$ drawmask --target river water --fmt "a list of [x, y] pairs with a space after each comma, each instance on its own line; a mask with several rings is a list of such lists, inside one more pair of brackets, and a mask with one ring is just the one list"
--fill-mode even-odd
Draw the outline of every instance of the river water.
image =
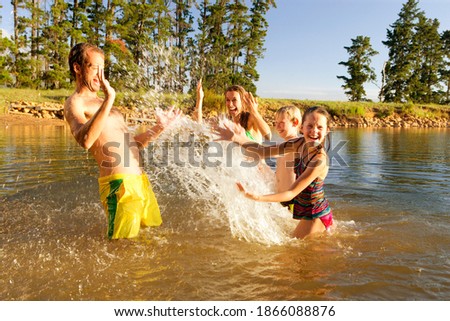
[[[66, 125], [0, 125], [0, 214], [1, 247], [0, 300], [359, 300], [450, 300], [450, 129], [337, 129], [332, 132], [330, 153], [332, 162], [325, 189], [334, 213], [336, 225], [330, 234], [304, 241], [289, 237], [296, 223], [279, 204], [251, 202], [239, 195], [234, 185], [235, 181], [242, 181], [252, 190], [266, 194], [273, 189], [273, 171], [254, 166], [242, 156], [236, 146], [218, 142], [208, 144], [207, 128], [184, 120], [176, 128], [167, 133], [145, 152], [146, 168], [161, 208], [164, 222], [161, 227], [141, 230], [140, 236], [132, 240], [107, 241], [106, 236], [106, 219], [99, 202], [96, 164], [86, 152], [76, 145]], [[191, 144], [194, 136], [197, 144]]]

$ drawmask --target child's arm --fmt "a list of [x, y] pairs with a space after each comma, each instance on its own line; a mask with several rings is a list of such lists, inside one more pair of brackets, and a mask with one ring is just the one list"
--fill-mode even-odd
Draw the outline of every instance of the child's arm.
[[85, 109], [84, 102], [79, 99], [70, 99], [66, 101], [65, 108], [65, 117], [70, 126], [73, 135], [78, 143], [85, 149], [90, 149], [95, 142], [99, 137], [104, 128], [105, 124], [115, 100], [115, 91], [104, 77], [104, 73], [103, 69], [98, 69], [98, 76], [101, 87], [105, 95], [105, 97], [100, 107], [94, 115], [88, 120], [85, 115]]
[[283, 143], [271, 146], [264, 146], [254, 142], [244, 142], [242, 138], [238, 138], [239, 142], [238, 142], [244, 149], [246, 155], [255, 158], [266, 158], [279, 156], [300, 151], [302, 146], [304, 143], [304, 139], [305, 138], [301, 137], [296, 139], [284, 142]]
[[249, 107], [249, 111], [252, 117], [251, 118], [251, 126], [257, 129], [265, 139], [270, 140], [271, 138], [271, 132], [270, 127], [259, 112], [258, 109], [257, 99], [249, 92], [248, 91], [245, 98], [246, 102]]
[[225, 123], [225, 127], [217, 127], [216, 132], [219, 136], [221, 140], [228, 140], [237, 143], [243, 147], [246, 151], [246, 155], [255, 158], [268, 158], [295, 152], [300, 151], [302, 146], [304, 143], [304, 138], [302, 137], [287, 141], [277, 145], [271, 146], [264, 146], [255, 142], [251, 141], [247, 138], [242, 130], [240, 131], [234, 126], [230, 126]]
[[196, 93], [197, 93], [196, 101], [196, 105], [192, 116], [193, 119], [200, 123], [202, 122], [202, 108], [204, 96], [204, 92], [202, 86], [202, 82], [201, 78], [198, 82], [197, 87]]
[[267, 202], [277, 202], [290, 201], [295, 197], [314, 181], [318, 177], [326, 170], [327, 166], [327, 159], [326, 155], [322, 154], [318, 154], [302, 174], [293, 184], [287, 191], [282, 192], [273, 194], [261, 195], [257, 195], [246, 191], [242, 185], [239, 181], [237, 184], [238, 189], [243, 193], [245, 197], [252, 199], [256, 201]]
[[181, 110], [177, 109], [174, 112], [174, 106], [166, 112], [157, 113], [157, 124], [148, 130], [141, 134], [134, 136], [135, 141], [139, 144], [141, 148], [146, 147], [150, 141], [152, 141], [159, 137], [159, 135], [177, 119], [181, 116]]

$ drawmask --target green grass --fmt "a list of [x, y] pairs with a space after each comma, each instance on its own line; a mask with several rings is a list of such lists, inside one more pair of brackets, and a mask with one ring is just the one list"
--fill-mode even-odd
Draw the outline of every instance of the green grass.
[[0, 88], [0, 113], [5, 113], [9, 106], [11, 102], [24, 101], [40, 103], [49, 102], [60, 103], [64, 103], [65, 99], [74, 91], [68, 89], [52, 90], [42, 90], [26, 89], [22, 89]]
[[[410, 115], [421, 118], [432, 117], [439, 117], [450, 118], [450, 105], [430, 105], [406, 103], [405, 104], [395, 103], [359, 102], [329, 101], [298, 100], [294, 99], [276, 99], [258, 98], [261, 114], [271, 120], [276, 110], [283, 106], [292, 105], [299, 107], [303, 111], [310, 106], [319, 105], [325, 107], [330, 113], [333, 116], [353, 118], [372, 116], [383, 118], [391, 116], [395, 114], [402, 115]], [[22, 101], [41, 103], [45, 102], [64, 103], [65, 99], [73, 92], [73, 89], [47, 90], [19, 89], [0, 88], [0, 113], [5, 113], [11, 102]], [[204, 108], [203, 106], [205, 116], [212, 115], [226, 111], [225, 107], [225, 103], [223, 95], [217, 95], [205, 90]], [[168, 105], [173, 104], [177, 105], [186, 112], [192, 110], [195, 103], [194, 99], [189, 95], [179, 95], [175, 97], [172, 95], [162, 95], [156, 98], [163, 105]], [[125, 97], [122, 93], [118, 93], [116, 97], [116, 103], [130, 107], [139, 105], [142, 102], [129, 97]], [[141, 98], [145, 93], [136, 93]]]
[[395, 114], [402, 115], [409, 115], [421, 118], [432, 117], [439, 117], [450, 118], [450, 105], [432, 105], [405, 103], [397, 103], [363, 102], [327, 101], [299, 100], [285, 99], [261, 99], [260, 102], [261, 107], [266, 109], [269, 113], [273, 113], [279, 108], [286, 105], [293, 105], [298, 107], [303, 111], [309, 107], [318, 105], [326, 108], [332, 116], [354, 118], [373, 116], [380, 118], [385, 118]]

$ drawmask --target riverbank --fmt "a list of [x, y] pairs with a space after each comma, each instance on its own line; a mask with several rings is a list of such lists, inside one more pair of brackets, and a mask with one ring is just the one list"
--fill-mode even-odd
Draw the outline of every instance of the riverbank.
[[[403, 115], [395, 113], [382, 118], [377, 116], [372, 112], [362, 116], [332, 115], [332, 126], [350, 128], [354, 127], [365, 128], [450, 128], [450, 121], [448, 117], [441, 116], [441, 117], [436, 116], [420, 117], [412, 115]], [[0, 115], [0, 122], [4, 124], [29, 124], [31, 123], [45, 125], [64, 125], [64, 120], [62, 114], [62, 108], [57, 112], [50, 111], [43, 109], [29, 108], [34, 105], [30, 102], [30, 106], [26, 106], [19, 108], [12, 112]], [[134, 110], [124, 107], [120, 107], [126, 118], [129, 123], [152, 123], [156, 121], [152, 112], [138, 110]], [[275, 112], [270, 110], [265, 110], [262, 115], [269, 124], [273, 123]], [[216, 115], [210, 113], [206, 115], [211, 117]]]
[[[273, 123], [276, 110], [282, 106], [293, 105], [304, 111], [310, 106], [319, 105], [324, 106], [330, 113], [332, 117], [332, 123], [333, 127], [413, 128], [450, 128], [450, 105], [426, 105], [362, 102], [316, 101], [288, 99], [260, 99], [259, 101], [259, 109], [263, 117], [269, 124]], [[0, 88], [0, 122], [35, 122], [43, 124], [53, 120], [61, 122], [63, 118], [63, 102], [71, 92], [67, 90], [51, 91], [39, 91], [24, 89], [10, 89]], [[137, 107], [119, 107], [129, 123], [154, 122], [154, 114], [152, 109], [147, 108], [141, 109]], [[210, 118], [215, 117], [224, 111], [222, 97], [217, 96], [212, 99], [205, 97], [204, 108], [204, 118]], [[180, 107], [186, 115], [191, 114], [195, 101], [186, 100], [185, 106]]]

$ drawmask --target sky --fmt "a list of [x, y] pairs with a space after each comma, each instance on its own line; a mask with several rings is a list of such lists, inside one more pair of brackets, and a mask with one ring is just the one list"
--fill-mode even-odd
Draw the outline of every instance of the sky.
[[[264, 58], [259, 61], [257, 67], [260, 77], [257, 83], [257, 95], [264, 98], [282, 98], [344, 101], [349, 100], [342, 89], [343, 81], [336, 77], [340, 75], [348, 76], [346, 68], [338, 63], [348, 60], [349, 56], [344, 47], [351, 46], [353, 39], [360, 35], [370, 37], [372, 46], [379, 54], [372, 58], [372, 68], [376, 71], [379, 87], [383, 63], [388, 59], [388, 50], [382, 43], [386, 38], [387, 29], [398, 19], [398, 15], [403, 5], [408, 0], [276, 0], [277, 8], [272, 8], [266, 15], [269, 25], [265, 46]], [[440, 31], [450, 30], [450, 0], [419, 0], [419, 8], [424, 11], [426, 16], [440, 21]], [[0, 9], [2, 19], [1, 26], [7, 33], [12, 34], [12, 18], [10, 1], [2, 1], [4, 8]], [[373, 84], [365, 84], [367, 97], [377, 102], [379, 88]]]
[[[386, 38], [387, 30], [397, 19], [403, 5], [408, 0], [276, 0], [277, 8], [271, 9], [266, 16], [269, 26], [265, 44], [265, 57], [257, 64], [260, 78], [256, 85], [258, 96], [266, 98], [282, 98], [347, 101], [348, 99], [341, 86], [345, 83], [336, 77], [340, 75], [348, 76], [346, 67], [338, 64], [350, 57], [344, 47], [353, 45], [351, 39], [355, 39], [358, 35], [370, 37], [372, 46], [379, 54], [373, 57], [371, 66], [377, 74], [378, 86], [381, 82], [381, 72], [383, 64], [388, 58], [388, 50], [382, 43]], [[418, 6], [428, 18], [437, 18], [440, 22], [440, 32], [450, 29], [450, 0], [420, 0]], [[376, 85], [365, 84], [367, 97], [377, 102], [379, 89]]]

